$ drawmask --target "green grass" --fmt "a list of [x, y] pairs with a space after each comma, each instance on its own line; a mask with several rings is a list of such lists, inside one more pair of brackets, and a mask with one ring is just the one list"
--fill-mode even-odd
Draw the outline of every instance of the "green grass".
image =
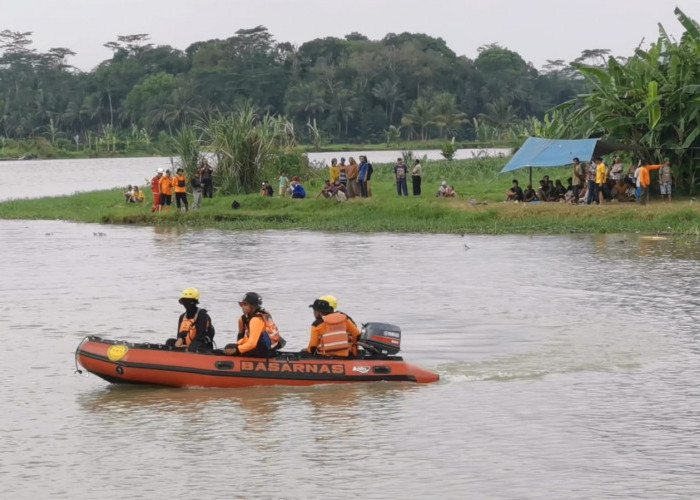
[[[317, 171], [313, 177], [304, 181], [308, 196], [304, 201], [285, 198], [263, 198], [257, 194], [221, 196], [205, 200], [203, 208], [197, 212], [179, 213], [173, 206], [170, 213], [150, 213], [150, 195], [145, 206], [124, 204], [121, 189], [34, 200], [17, 200], [0, 203], [0, 219], [57, 219], [84, 222], [162, 226], [205, 227], [242, 230], [299, 229], [318, 231], [428, 233], [470, 233], [493, 234], [516, 233], [608, 233], [635, 232], [700, 236], [700, 204], [689, 204], [687, 199], [668, 204], [655, 200], [648, 206], [612, 203], [601, 206], [574, 206], [557, 203], [525, 204], [501, 203], [513, 178], [518, 178], [523, 185], [527, 184], [528, 170], [502, 175], [498, 173], [506, 159], [479, 159], [453, 162], [429, 162], [424, 168], [423, 193], [421, 197], [397, 197], [390, 165], [376, 165], [372, 184], [373, 198], [353, 200], [340, 204], [324, 199], [314, 199], [327, 175], [327, 170]], [[454, 199], [435, 198], [434, 193], [443, 178], [454, 185], [459, 196]], [[545, 173], [554, 179], [569, 177], [570, 168], [557, 169], [534, 169], [532, 178], [538, 180]], [[235, 198], [242, 206], [234, 211], [230, 205]]]

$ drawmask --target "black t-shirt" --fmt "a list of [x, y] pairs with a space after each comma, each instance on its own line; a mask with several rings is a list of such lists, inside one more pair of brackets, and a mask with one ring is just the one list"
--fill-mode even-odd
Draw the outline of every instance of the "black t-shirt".
[[515, 200], [519, 201], [523, 201], [524, 200], [524, 196], [522, 188], [518, 187], [520, 186], [516, 186], [512, 189], [515, 193]]

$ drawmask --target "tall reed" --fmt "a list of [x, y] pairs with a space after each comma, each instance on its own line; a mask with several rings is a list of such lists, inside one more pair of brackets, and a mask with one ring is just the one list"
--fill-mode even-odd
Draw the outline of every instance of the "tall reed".
[[188, 176], [193, 175], [200, 163], [202, 154], [202, 135], [198, 128], [189, 124], [184, 124], [173, 137], [176, 151], [178, 155], [177, 164], [173, 164], [173, 167], [182, 167]]
[[266, 164], [272, 161], [276, 146], [275, 142], [278, 125], [274, 118], [267, 115], [259, 117], [256, 109], [251, 103], [245, 103], [234, 112], [225, 114], [220, 114], [210, 119], [207, 128], [212, 147], [217, 158], [216, 176], [220, 194], [228, 194], [252, 192], [257, 190], [259, 181]]

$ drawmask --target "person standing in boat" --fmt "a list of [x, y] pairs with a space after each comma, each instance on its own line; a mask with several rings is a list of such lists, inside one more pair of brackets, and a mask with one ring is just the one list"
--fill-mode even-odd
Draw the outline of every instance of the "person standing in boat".
[[210, 318], [206, 310], [198, 307], [200, 295], [196, 288], [186, 288], [182, 293], [179, 303], [185, 307], [185, 312], [179, 317], [178, 324], [178, 329], [176, 338], [166, 340], [166, 346], [178, 348], [186, 348], [191, 351], [202, 350], [212, 350], [215, 331]]
[[262, 307], [262, 297], [254, 292], [247, 292], [239, 304], [243, 313], [238, 322], [239, 326], [238, 340], [236, 344], [230, 344], [225, 347], [224, 354], [251, 357], [267, 358], [275, 355], [278, 348], [283, 347], [284, 341], [280, 336], [279, 331], [272, 318], [271, 314]]
[[301, 353], [315, 354], [323, 356], [335, 356], [346, 357], [357, 354], [357, 342], [360, 332], [353, 320], [347, 315], [337, 310], [337, 298], [328, 295], [319, 297], [309, 307], [313, 308], [314, 320], [311, 329], [311, 337], [308, 347]]

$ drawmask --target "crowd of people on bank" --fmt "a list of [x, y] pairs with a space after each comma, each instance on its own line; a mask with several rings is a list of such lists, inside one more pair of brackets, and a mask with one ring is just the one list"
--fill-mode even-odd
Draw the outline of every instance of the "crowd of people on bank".
[[322, 197], [340, 202], [355, 198], [368, 198], [372, 196], [372, 188], [371, 181], [374, 170], [373, 166], [368, 160], [366, 155], [358, 155], [359, 163], [352, 157], [347, 158], [341, 157], [339, 162], [337, 158], [332, 158], [329, 168], [329, 178], [325, 180], [324, 185], [316, 197]]
[[184, 212], [189, 211], [188, 186], [192, 194], [193, 200], [193, 211], [201, 208], [203, 198], [213, 198], [213, 169], [205, 157], [201, 162], [199, 167], [188, 179], [183, 168], [176, 168], [174, 176], [171, 169], [158, 168], [154, 177], [149, 180], [153, 198], [152, 212], [169, 212], [174, 194], [177, 210]]
[[[352, 157], [332, 158], [329, 168], [329, 177], [324, 181], [324, 185], [316, 196], [342, 202], [355, 198], [367, 198], [372, 197], [372, 176], [375, 170], [366, 155], [358, 155], [359, 163]], [[408, 196], [408, 183], [409, 169], [403, 158], [397, 158], [393, 170], [394, 177], [398, 196]], [[282, 173], [279, 178], [279, 195], [295, 198], [302, 198], [306, 196], [305, 191], [298, 193], [300, 182], [297, 176], [289, 180], [286, 173]], [[413, 196], [420, 196], [422, 183], [422, 164], [417, 158], [410, 170]], [[451, 186], [446, 191], [442, 185], [435, 196], [452, 197], [456, 194]], [[268, 188], [269, 183], [265, 181], [260, 193], [263, 196], [272, 196], [272, 192]]]
[[[506, 192], [506, 201], [523, 202], [558, 202], [574, 204], [602, 204], [610, 201], [647, 203], [649, 199], [650, 172], [658, 170], [660, 193], [668, 202], [672, 200], [673, 175], [670, 161], [666, 159], [663, 164], [651, 165], [640, 162], [630, 165], [625, 173], [621, 158], [616, 156], [609, 167], [600, 156], [587, 163], [573, 157], [572, 164], [572, 176], [566, 180], [566, 186], [559, 178], [552, 181], [548, 175], [543, 176], [535, 188], [529, 183], [524, 190], [517, 179], [513, 179], [512, 185]], [[171, 169], [158, 168], [156, 174], [150, 181], [153, 198], [152, 212], [169, 212], [174, 197], [177, 209], [184, 212], [189, 211], [188, 188], [193, 198], [193, 210], [201, 209], [203, 199], [213, 197], [213, 169], [204, 157], [199, 168], [187, 179], [182, 168], [177, 168], [173, 175]], [[374, 169], [366, 155], [359, 155], [359, 163], [352, 157], [333, 158], [329, 167], [328, 176], [316, 197], [342, 202], [355, 198], [367, 198], [372, 196], [372, 176]], [[301, 200], [308, 196], [299, 176], [290, 177], [283, 171], [278, 178], [278, 196]], [[409, 167], [403, 158], [397, 158], [393, 168], [394, 179], [398, 196], [408, 196], [408, 185]], [[417, 158], [410, 169], [412, 196], [422, 196], [422, 162]], [[145, 193], [136, 186], [129, 185], [123, 192], [126, 203], [145, 203]], [[457, 194], [453, 186], [443, 179], [435, 193], [436, 197], [455, 198]], [[262, 182], [260, 196], [273, 197], [276, 191], [268, 180]]]
[[506, 201], [525, 202], [558, 202], [574, 204], [603, 204], [610, 201], [623, 202], [634, 202], [645, 204], [649, 201], [649, 188], [651, 184], [650, 171], [657, 170], [661, 196], [668, 202], [672, 201], [672, 190], [673, 178], [670, 160], [666, 159], [663, 164], [649, 165], [640, 161], [629, 166], [626, 173], [620, 157], [615, 157], [610, 168], [601, 157], [597, 157], [587, 164], [574, 157], [572, 163], [573, 167], [572, 176], [568, 178], [565, 187], [559, 178], [552, 182], [547, 174], [539, 181], [539, 185], [535, 190], [530, 183], [524, 191], [520, 186], [517, 179], [513, 179], [511, 188], [506, 191]]
[[[199, 167], [188, 179], [183, 168], [171, 169], [158, 168], [156, 174], [149, 182], [153, 197], [152, 212], [169, 212], [174, 199], [178, 211], [187, 212], [190, 208], [188, 193], [193, 197], [193, 210], [201, 209], [203, 199], [213, 197], [213, 177], [214, 171], [205, 157]], [[372, 176], [375, 170], [366, 155], [359, 155], [359, 164], [353, 157], [332, 158], [328, 172], [329, 176], [316, 196], [340, 202], [355, 198], [368, 198], [372, 196]], [[412, 196], [422, 196], [422, 187], [423, 167], [420, 159], [415, 159], [410, 170], [404, 158], [397, 158], [392, 170], [398, 196], [408, 196], [408, 177], [410, 172]], [[281, 172], [278, 178], [277, 195], [282, 198], [303, 199], [308, 196], [299, 176], [288, 177], [287, 172]], [[125, 201], [132, 203], [144, 203], [146, 194], [136, 186], [129, 185], [124, 191]], [[457, 194], [452, 185], [443, 180], [435, 193], [436, 197], [456, 198]], [[275, 197], [275, 190], [269, 181], [263, 180], [259, 193], [261, 197]]]
[[[298, 354], [309, 355], [347, 357], [357, 355], [360, 330], [350, 316], [338, 310], [338, 300], [333, 296], [325, 295], [318, 298], [309, 306], [313, 313], [309, 344]], [[224, 346], [223, 351], [224, 355], [268, 358], [274, 356], [286, 343], [274, 321], [271, 313], [264, 308], [262, 296], [255, 292], [247, 292], [238, 304], [242, 314], [238, 319], [237, 340]], [[192, 287], [184, 289], [178, 302], [186, 309], [178, 318], [176, 336], [166, 340], [166, 346], [193, 351], [210, 351], [214, 349], [215, 329], [208, 311], [199, 306], [200, 292]]]

